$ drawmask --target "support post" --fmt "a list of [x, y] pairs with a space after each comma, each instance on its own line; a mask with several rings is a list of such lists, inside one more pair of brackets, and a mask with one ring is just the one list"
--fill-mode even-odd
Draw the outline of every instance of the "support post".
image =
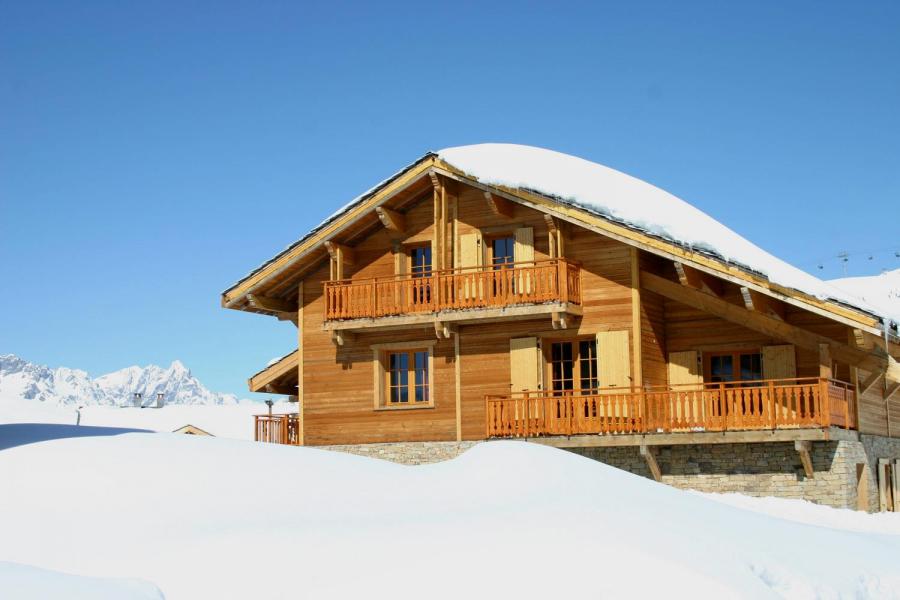
[[807, 440], [795, 440], [795, 447], [800, 457], [806, 477], [810, 479], [814, 479], [814, 472], [811, 453], [812, 442]]
[[640, 444], [640, 453], [645, 459], [655, 481], [660, 482], [661, 480], [661, 470], [658, 464], [653, 448], [645, 444]]

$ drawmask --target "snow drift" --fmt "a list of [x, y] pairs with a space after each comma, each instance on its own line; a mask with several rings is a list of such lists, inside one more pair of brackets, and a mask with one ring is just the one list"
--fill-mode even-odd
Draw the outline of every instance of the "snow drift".
[[544, 598], [548, 597], [833, 598], [843, 597], [900, 598], [900, 536], [863, 533], [796, 523], [736, 508], [647, 480], [564, 451], [518, 442], [485, 442], [453, 461], [416, 468], [320, 450], [161, 434], [130, 433], [111, 437], [63, 439], [20, 446], [0, 452], [0, 479], [6, 486], [0, 502], [0, 558], [88, 576], [141, 578], [156, 583], [169, 600], [203, 598]]

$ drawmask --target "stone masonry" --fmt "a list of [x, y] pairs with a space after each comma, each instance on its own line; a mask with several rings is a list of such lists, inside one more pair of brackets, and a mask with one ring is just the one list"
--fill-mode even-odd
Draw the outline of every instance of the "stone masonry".
[[[858, 441], [813, 442], [811, 452], [814, 474], [813, 478], [806, 477], [800, 458], [792, 442], [656, 446], [655, 450], [662, 475], [662, 482], [679, 488], [721, 493], [737, 492], [753, 496], [772, 496], [807, 500], [838, 508], [857, 508], [858, 471], [867, 477], [868, 500], [863, 502], [871, 512], [879, 509], [877, 466], [879, 458], [900, 459], [900, 439], [861, 435]], [[324, 446], [320, 448], [377, 458], [408, 465], [427, 464], [455, 458], [479, 442], [406, 442]], [[646, 462], [635, 446], [624, 447], [574, 448], [570, 451], [645, 477], [652, 477]]]

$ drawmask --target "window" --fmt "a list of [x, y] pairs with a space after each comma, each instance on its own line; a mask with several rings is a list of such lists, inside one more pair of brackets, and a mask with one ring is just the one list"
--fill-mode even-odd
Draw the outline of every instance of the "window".
[[588, 393], [599, 388], [597, 352], [596, 339], [581, 339], [583, 340], [550, 342], [548, 362], [550, 374], [550, 389], [554, 395], [564, 395], [568, 393]]
[[726, 352], [705, 353], [706, 370], [705, 370], [707, 383], [728, 383], [733, 382], [745, 384], [749, 382], [763, 380], [762, 367], [762, 354], [757, 351], [730, 351]]
[[432, 269], [432, 254], [430, 245], [412, 247], [409, 252], [410, 262], [410, 274], [413, 279], [411, 291], [413, 304], [418, 305], [429, 304], [431, 300], [431, 288], [430, 277]]
[[490, 254], [491, 264], [495, 270], [512, 266], [514, 262], [514, 255], [515, 239], [511, 236], [494, 238], [490, 242]]
[[404, 343], [373, 345], [376, 383], [375, 408], [412, 408], [432, 405], [432, 344], [428, 342], [422, 343]]

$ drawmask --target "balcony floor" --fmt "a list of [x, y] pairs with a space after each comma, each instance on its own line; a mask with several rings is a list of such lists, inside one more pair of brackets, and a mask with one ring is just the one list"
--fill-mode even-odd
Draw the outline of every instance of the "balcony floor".
[[[664, 433], [610, 434], [583, 434], [567, 436], [545, 436], [522, 438], [530, 442], [561, 448], [572, 448], [683, 445], [790, 442], [799, 441], [859, 441], [858, 431], [834, 427], [811, 427], [787, 429], [735, 431], [691, 431]], [[492, 441], [504, 438], [492, 438]]]
[[576, 304], [559, 302], [547, 302], [538, 304], [526, 304], [478, 308], [454, 309], [437, 312], [423, 312], [418, 314], [324, 321], [323, 329], [327, 331], [356, 331], [374, 328], [387, 330], [429, 325], [436, 321], [449, 324], [486, 323], [510, 320], [523, 320], [558, 313], [579, 318], [583, 313], [582, 307]]

